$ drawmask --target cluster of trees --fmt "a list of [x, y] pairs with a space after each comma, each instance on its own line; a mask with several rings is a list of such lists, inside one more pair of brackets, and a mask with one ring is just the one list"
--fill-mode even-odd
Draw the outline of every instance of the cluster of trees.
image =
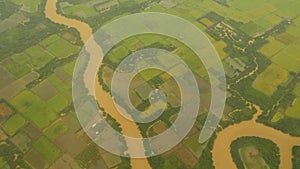
[[227, 4], [227, 0], [213, 0], [216, 2], [226, 7], [231, 7]]
[[24, 161], [22, 152], [14, 145], [11, 142], [7, 141], [6, 142], [2, 142], [2, 144], [0, 144], [0, 157], [8, 164], [10, 168], [18, 168], [27, 169], [31, 169], [31, 167]]
[[45, 79], [53, 73], [54, 73], [55, 69], [64, 65], [71, 62], [77, 58], [78, 57], [77, 53], [66, 58], [61, 58], [63, 59], [56, 58], [52, 59], [49, 63], [37, 70], [35, 71], [39, 73], [39, 77], [33, 81], [27, 84], [26, 87], [28, 88], [32, 88], [38, 84], [43, 80]]
[[[20, 24], [13, 28], [6, 31], [0, 38], [0, 60], [1, 60], [9, 56], [14, 54], [19, 53], [30, 47], [39, 43], [40, 41], [53, 34], [55, 34], [63, 30], [68, 29], [62, 25], [58, 25], [52, 22], [48, 19], [45, 19], [44, 10], [45, 5], [46, 1], [42, 1], [39, 6], [38, 12], [32, 13], [22, 13], [31, 20], [24, 24]], [[11, 8], [6, 9], [14, 11], [13, 7]]]
[[234, 110], [242, 110], [237, 112], [231, 113], [231, 117], [229, 120], [223, 121], [220, 122], [220, 125], [224, 128], [228, 127], [228, 126], [233, 124], [243, 122], [241, 121], [246, 121], [252, 119], [253, 115], [257, 112], [256, 111], [255, 109], [249, 109], [245, 102], [238, 96], [236, 95], [232, 95], [231, 97], [227, 98], [226, 103]]
[[279, 167], [280, 161], [280, 156], [279, 149], [276, 144], [269, 140], [257, 137], [241, 137], [231, 143], [231, 154], [233, 159], [235, 163], [239, 169], [244, 169], [243, 161], [242, 160], [239, 153], [239, 149], [245, 147], [249, 146], [253, 146], [259, 151], [259, 155], [264, 159], [266, 163], [270, 168], [271, 169], [276, 169]]
[[4, 0], [0, 2], [0, 20], [6, 19], [7, 18], [13, 14], [18, 11], [19, 7], [20, 6], [15, 5], [12, 1], [8, 0]]
[[292, 158], [293, 164], [293, 169], [299, 169], [300, 167], [300, 146], [296, 146], [294, 147], [293, 148], [293, 160]]
[[270, 113], [266, 116], [261, 116], [258, 120], [258, 122], [260, 122], [272, 127], [278, 130], [280, 130], [293, 136], [300, 136], [300, 124], [298, 119], [287, 117], [287, 116], [279, 121], [275, 123], [272, 123], [269, 119], [276, 113], [278, 109], [286, 110], [292, 103], [296, 96], [293, 92], [295, 88], [300, 82], [300, 73], [296, 74], [290, 74], [293, 76], [293, 80], [290, 81], [286, 86], [282, 86], [278, 88], [278, 89], [273, 95], [271, 98], [272, 101], [273, 99], [273, 103], [278, 102], [279, 104], [273, 108], [270, 108]]

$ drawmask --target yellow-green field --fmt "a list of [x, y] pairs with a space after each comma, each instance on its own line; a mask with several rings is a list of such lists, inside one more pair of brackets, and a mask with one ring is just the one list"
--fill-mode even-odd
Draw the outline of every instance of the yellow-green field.
[[253, 84], [253, 87], [265, 94], [270, 96], [271, 95], [276, 91], [278, 86], [281, 84], [285, 83], [289, 78], [289, 72], [286, 70], [274, 64], [272, 64], [263, 72], [256, 78]]
[[15, 114], [6, 121], [3, 126], [4, 130], [10, 135], [13, 135], [14, 134], [21, 128], [26, 124], [26, 122], [24, 118], [18, 114]]
[[269, 58], [270, 58], [274, 55], [281, 51], [282, 49], [286, 47], [286, 45], [280, 42], [273, 37], [269, 37], [267, 40], [270, 42], [268, 43], [261, 48], [260, 51], [263, 54]]
[[33, 144], [33, 148], [38, 152], [45, 158], [47, 162], [51, 164], [57, 159], [58, 159], [61, 154], [61, 151], [57, 146], [44, 136], [42, 136]]
[[274, 113], [276, 114], [272, 117], [271, 122], [275, 123], [284, 118], [284, 114], [280, 113], [282, 112], [276, 112], [278, 113]]
[[222, 59], [222, 60], [226, 58], [227, 56], [228, 55], [224, 52], [224, 48], [228, 46], [227, 45], [224, 41], [218, 41], [212, 44], [214, 45], [214, 46], [219, 55], [220, 59]]
[[284, 68], [290, 71], [296, 72], [300, 71], [300, 58], [297, 54], [300, 50], [300, 43], [298, 42], [297, 42], [290, 44], [290, 45], [281, 51], [273, 57], [272, 58], [271, 60], [278, 65], [279, 65]]
[[300, 119], [300, 97], [298, 97], [294, 102], [294, 103], [291, 108], [290, 106], [286, 112], [286, 116], [287, 114], [290, 118], [291, 117], [295, 118]]
[[290, 106], [286, 112], [286, 116], [287, 115], [294, 118], [300, 119], [300, 85], [298, 85], [296, 89], [295, 88], [294, 93], [298, 96], [294, 102], [291, 108]]

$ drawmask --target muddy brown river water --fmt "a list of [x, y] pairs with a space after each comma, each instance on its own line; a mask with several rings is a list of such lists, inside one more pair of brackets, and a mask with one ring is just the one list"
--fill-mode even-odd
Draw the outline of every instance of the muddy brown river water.
[[[257, 105], [252, 106], [258, 111], [251, 121], [245, 121], [228, 127], [219, 132], [215, 141], [212, 152], [213, 162], [216, 169], [232, 169], [236, 168], [230, 153], [230, 144], [239, 137], [248, 136], [254, 136], [271, 140], [276, 143], [280, 150], [280, 169], [288, 169], [292, 168], [292, 147], [296, 145], [300, 146], [300, 138], [294, 137], [272, 128], [256, 122], [257, 117], [262, 113], [261, 109]], [[85, 82], [88, 83], [95, 83], [96, 98], [101, 101], [101, 106], [114, 118], [118, 121], [124, 135], [140, 138], [142, 137], [137, 125], [137, 124], [126, 119], [117, 111], [110, 95], [102, 89], [101, 85], [98, 82], [97, 76], [95, 76], [95, 82]], [[61, 15], [57, 14], [57, 0], [48, 0], [45, 9], [45, 14], [47, 18], [56, 23], [65, 25], [76, 29], [80, 32], [80, 36], [83, 42], [86, 42], [92, 35], [92, 30], [89, 25], [81, 21], [65, 17]], [[131, 165], [133, 169], [152, 169], [147, 159], [131, 159]], [[96, 49], [87, 49], [89, 53], [102, 52], [100, 47]], [[133, 152], [137, 145], [127, 145]], [[93, 59], [90, 59], [89, 64], [93, 64]]]

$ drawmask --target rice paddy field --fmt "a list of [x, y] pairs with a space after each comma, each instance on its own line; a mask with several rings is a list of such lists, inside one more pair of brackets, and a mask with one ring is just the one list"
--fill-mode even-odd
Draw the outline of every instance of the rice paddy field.
[[273, 56], [271, 60], [276, 64], [279, 65], [289, 71], [296, 72], [300, 71], [300, 66], [299, 68], [300, 63], [300, 59], [297, 54], [300, 49], [300, 42], [296, 42], [291, 44], [274, 56]]
[[286, 70], [274, 64], [273, 64], [270, 66], [263, 72], [257, 77], [253, 84], [253, 87], [265, 94], [270, 96], [276, 91], [278, 86], [288, 81], [289, 77], [289, 72]]
[[273, 37], [271, 37], [267, 39], [269, 43], [263, 46], [260, 50], [260, 52], [266, 56], [266, 57], [270, 58], [277, 54], [278, 53], [287, 46]]
[[61, 120], [59, 120], [56, 122], [47, 129], [46, 129], [45, 133], [50, 139], [54, 139], [63, 134], [68, 130], [68, 126]]
[[25, 119], [20, 115], [18, 114], [14, 114], [16, 115], [11, 116], [3, 125], [4, 130], [10, 135], [14, 135], [19, 129], [23, 127], [26, 123]]
[[[2, 0], [0, 4], [1, 14], [0, 31], [2, 39], [0, 47], [4, 50], [8, 46], [5, 41], [15, 41], [11, 46], [15, 47], [9, 54], [1, 51], [0, 64], [0, 141], [7, 140], [13, 143], [20, 152], [25, 163], [36, 169], [79, 168], [127, 168], [130, 161], [108, 153], [97, 146], [90, 150], [91, 141], [82, 130], [72, 106], [72, 77], [76, 57], [82, 45], [78, 31], [73, 28], [68, 28], [63, 25], [59, 25], [46, 18], [43, 10], [46, 1], [36, 0]], [[96, 31], [98, 27], [111, 20], [132, 13], [145, 11], [149, 12], [153, 11], [171, 14], [187, 19], [206, 34], [218, 53], [226, 68], [228, 82], [233, 83], [255, 68], [252, 55], [257, 56], [258, 72], [241, 81], [243, 85], [236, 89], [245, 100], [249, 98], [248, 93], [255, 92], [249, 97], [251, 101], [256, 99], [256, 94], [266, 95], [268, 105], [272, 99], [277, 98], [277, 88], [293, 81], [300, 70], [300, 58], [298, 54], [300, 49], [300, 0], [254, 0], [250, 1], [234, 0], [161, 0], [156, 2], [149, 0], [116, 0], [111, 7], [106, 0], [58, 0], [57, 11], [68, 18], [73, 18], [87, 23]], [[104, 67], [103, 79], [105, 84], [109, 85], [114, 71], [113, 68], [132, 52], [149, 47], [166, 49], [182, 58], [195, 74], [201, 93], [201, 112], [207, 112], [210, 102], [209, 82], [206, 69], [194, 52], [177, 40], [160, 35], [147, 34], [131, 37], [126, 39], [114, 47], [106, 57], [106, 61], [111, 65]], [[199, 129], [203, 124], [198, 123], [192, 132], [175, 150], [167, 153], [158, 158], [161, 168], [167, 169], [180, 168], [212, 168], [211, 152], [207, 147], [210, 143], [198, 144]], [[153, 90], [155, 85], [167, 93], [168, 106], [173, 108], [180, 106], [180, 98], [178, 88], [167, 73], [153, 69], [138, 73], [130, 87], [130, 97], [135, 106], [143, 106], [149, 97], [149, 92]], [[300, 83], [294, 91], [296, 98], [287, 107], [273, 110], [268, 115], [264, 114], [269, 123], [268, 126], [280, 124], [292, 118], [296, 120], [300, 120]], [[269, 168], [265, 160], [255, 146], [247, 146], [239, 149], [239, 155], [244, 164], [245, 168]], [[182, 65], [175, 60], [159, 58], [158, 62], [174, 72], [178, 76], [183, 76]], [[242, 111], [236, 111], [236, 117], [223, 118], [220, 128], [235, 122]], [[234, 100], [233, 105], [225, 105], [232, 111], [243, 109], [241, 100]], [[156, 135], [166, 129], [164, 118], [154, 128]], [[0, 157], [0, 168], [13, 168], [4, 158]], [[228, 95], [229, 100], [238, 98], [236, 94], [231, 91]], [[13, 10], [7, 12], [4, 8], [9, 4], [14, 6]], [[20, 31], [24, 29], [25, 36], [16, 36]], [[277, 25], [281, 26], [279, 31], [273, 30]], [[282, 130], [290, 134], [296, 131]], [[261, 104], [263, 99], [258, 98], [257, 102]], [[151, 162], [152, 166], [157, 166], [155, 162]], [[85, 159], [79, 158], [84, 153]], [[251, 92], [244, 92], [251, 88]], [[101, 24], [96, 23], [101, 20]], [[267, 40], [261, 44], [262, 40]]]
[[298, 86], [294, 91], [294, 92], [297, 96], [297, 97], [294, 101], [292, 105], [292, 106], [287, 109], [286, 114], [287, 115], [294, 118], [299, 119], [300, 119], [300, 85], [298, 85]]
[[33, 148], [45, 158], [47, 162], [51, 164], [52, 163], [57, 159], [59, 158], [61, 154], [61, 150], [54, 144], [48, 139], [46, 137], [42, 136], [34, 143], [33, 144]]
[[40, 3], [40, 0], [12, 0], [15, 4], [23, 6], [21, 8], [21, 10], [26, 12], [33, 13], [38, 11], [38, 7]]

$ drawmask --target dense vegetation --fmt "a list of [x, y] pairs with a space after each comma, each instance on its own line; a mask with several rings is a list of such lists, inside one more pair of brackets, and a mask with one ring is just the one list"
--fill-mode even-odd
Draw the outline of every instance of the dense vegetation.
[[300, 167], [300, 147], [299, 146], [295, 146], [294, 148], [293, 146], [293, 160], [292, 158], [293, 164], [293, 169], [299, 169]]
[[258, 150], [260, 155], [265, 161], [271, 169], [276, 169], [279, 167], [280, 159], [279, 149], [276, 145], [276, 144], [269, 140], [261, 138], [255, 137], [241, 137], [231, 143], [231, 154], [233, 159], [235, 163], [239, 169], [244, 169], [243, 161], [242, 161], [239, 153], [239, 149], [249, 146], [253, 146]]
[[23, 159], [23, 155], [21, 151], [14, 145], [10, 142], [6, 141], [7, 142], [1, 142], [0, 145], [0, 157], [8, 164], [10, 168], [16, 168], [31, 169], [31, 168]]

